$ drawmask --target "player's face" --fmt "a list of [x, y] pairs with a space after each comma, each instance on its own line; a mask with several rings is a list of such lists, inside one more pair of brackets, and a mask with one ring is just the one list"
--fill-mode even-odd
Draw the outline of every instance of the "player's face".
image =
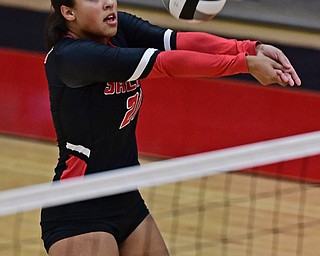
[[73, 10], [74, 19], [70, 24], [70, 28], [72, 32], [76, 33], [79, 37], [84, 38], [90, 38], [99, 41], [103, 42], [107, 38], [111, 37], [115, 35], [117, 31], [117, 4], [116, 0], [75, 0], [75, 7], [71, 10]]

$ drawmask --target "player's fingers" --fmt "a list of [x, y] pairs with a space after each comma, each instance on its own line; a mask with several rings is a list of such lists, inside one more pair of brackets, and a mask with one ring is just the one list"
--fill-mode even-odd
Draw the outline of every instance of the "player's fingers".
[[283, 82], [288, 83], [289, 81], [289, 77], [285, 75], [285, 73], [281, 70], [276, 70], [276, 74], [277, 72], [278, 77], [280, 77]]
[[270, 59], [272, 63], [271, 63], [273, 68], [279, 70], [283, 70], [284, 69], [283, 65], [276, 61], [272, 59]]
[[295, 71], [293, 67], [292, 70], [290, 73], [291, 76], [297, 85], [300, 86], [301, 84], [301, 80], [298, 75], [296, 71]]
[[287, 83], [291, 86], [294, 86], [295, 84], [294, 80], [293, 79], [289, 73], [283, 73], [282, 78], [283, 76], [287, 78], [286, 79]]
[[291, 76], [287, 74], [282, 72], [282, 70], [276, 70], [277, 75], [277, 79], [279, 79], [275, 82], [284, 87], [286, 87], [289, 83], [291, 86], [291, 84], [293, 80], [291, 79], [290, 81], [290, 78]]
[[278, 60], [280, 64], [282, 64], [285, 69], [290, 70], [288, 71], [284, 70], [285, 73], [289, 73], [291, 76], [294, 82], [299, 86], [301, 85], [301, 80], [298, 75], [294, 68], [290, 62], [290, 61], [284, 53], [280, 50], [279, 49], [278, 56]]
[[301, 79], [297, 76], [293, 76], [293, 78], [295, 82], [298, 86], [301, 86], [302, 82]]
[[298, 75], [297, 73], [290, 62], [290, 61], [285, 54], [281, 51], [279, 51], [278, 56], [278, 62], [287, 70], [283, 70], [285, 74], [286, 73], [289, 73], [292, 79], [292, 81], [290, 78], [290, 85], [293, 86], [291, 84], [293, 80], [295, 84], [299, 86], [301, 85], [301, 80]]
[[284, 74], [285, 73], [291, 74], [290, 75], [296, 85], [300, 86], [301, 84], [301, 80], [298, 75], [294, 68], [292, 67], [289, 69], [284, 70]]
[[292, 68], [292, 66], [289, 60], [283, 52], [279, 50], [278, 56], [278, 60], [281, 65], [283, 65], [284, 68], [288, 69]]

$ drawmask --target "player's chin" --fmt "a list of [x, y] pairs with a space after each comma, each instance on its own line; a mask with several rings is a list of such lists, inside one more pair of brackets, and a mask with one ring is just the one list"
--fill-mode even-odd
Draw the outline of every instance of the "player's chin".
[[117, 27], [109, 27], [107, 30], [106, 29], [104, 34], [106, 38], [107, 37], [109, 38], [115, 36], [117, 33]]

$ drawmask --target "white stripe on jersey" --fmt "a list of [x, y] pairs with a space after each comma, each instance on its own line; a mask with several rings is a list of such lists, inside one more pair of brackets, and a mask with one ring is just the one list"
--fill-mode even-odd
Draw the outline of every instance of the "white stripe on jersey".
[[80, 153], [83, 154], [89, 158], [90, 157], [90, 153], [91, 153], [90, 149], [84, 147], [80, 145], [76, 145], [69, 143], [67, 143], [66, 148]]
[[54, 47], [51, 48], [51, 49], [47, 54], [44, 61], [44, 63], [45, 65], [50, 54], [54, 49]]
[[168, 51], [172, 50], [171, 47], [170, 40], [171, 42], [171, 36], [173, 32], [171, 29], [167, 29], [165, 33], [164, 34], [164, 39], [163, 37], [164, 43], [164, 47], [166, 51]]
[[143, 72], [147, 66], [150, 60], [150, 59], [154, 53], [155, 52], [158, 50], [153, 48], [148, 48], [143, 55], [136, 69], [131, 78], [126, 81], [133, 81], [139, 79]]

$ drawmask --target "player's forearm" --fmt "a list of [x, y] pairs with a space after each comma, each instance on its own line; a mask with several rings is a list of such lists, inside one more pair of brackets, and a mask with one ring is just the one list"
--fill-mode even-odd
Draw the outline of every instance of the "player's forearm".
[[204, 53], [180, 50], [178, 51], [161, 52], [157, 57], [152, 70], [147, 77], [148, 78], [175, 77], [198, 78], [203, 77], [213, 78], [232, 75], [243, 73], [248, 73], [246, 58], [244, 53], [240, 53], [236, 55], [215, 55]]
[[206, 33], [200, 32], [179, 32], [177, 35], [177, 42], [176, 42], [178, 50], [188, 50], [201, 52], [206, 53], [215, 54], [219, 54], [236, 55], [239, 53], [245, 53], [245, 52], [249, 55], [256, 55], [256, 46], [257, 42], [248, 40], [241, 41], [234, 39], [228, 39]]

